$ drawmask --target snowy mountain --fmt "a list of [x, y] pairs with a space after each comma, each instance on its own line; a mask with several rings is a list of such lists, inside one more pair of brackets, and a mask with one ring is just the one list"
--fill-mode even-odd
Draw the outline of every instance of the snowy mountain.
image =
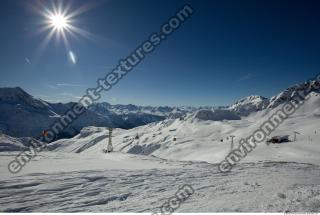
[[[270, 99], [260, 96], [251, 96], [241, 99], [228, 107], [202, 107], [198, 108], [190, 107], [177, 107], [159, 106], [159, 107], [128, 105], [112, 105], [106, 102], [93, 104], [87, 112], [82, 115], [68, 128], [61, 135], [61, 137], [71, 137], [78, 133], [83, 127], [90, 126], [95, 126], [114, 127], [128, 129], [154, 122], [161, 121], [165, 119], [173, 119], [182, 118], [191, 113], [196, 114], [200, 118], [211, 118], [223, 120], [240, 119], [238, 116], [243, 117], [247, 117], [254, 113], [267, 109], [273, 109], [284, 103], [293, 99], [303, 90], [309, 89], [313, 92], [320, 92], [317, 86], [320, 85], [320, 81], [309, 81], [289, 88]], [[0, 131], [9, 135], [18, 137], [38, 135], [42, 130], [47, 128], [53, 121], [62, 117], [65, 112], [71, 108], [74, 103], [50, 103], [33, 97], [18, 87], [16, 88], [0, 88]], [[205, 110], [214, 110], [210, 111], [205, 112]], [[220, 112], [224, 109], [224, 113]], [[219, 115], [217, 110], [220, 110]], [[202, 111], [197, 113], [200, 109]]]
[[220, 109], [212, 110], [205, 109], [203, 110], [199, 110], [195, 112], [194, 117], [195, 119], [204, 120], [218, 121], [229, 120], [239, 120], [241, 119], [239, 116], [232, 112], [228, 110], [224, 110]]
[[[115, 151], [132, 154], [147, 155], [151, 155], [165, 159], [183, 160], [204, 161], [213, 163], [217, 163], [223, 159], [229, 152], [230, 148], [230, 136], [235, 135], [235, 143], [253, 133], [277, 108], [271, 112], [267, 109], [260, 111], [258, 114], [241, 119], [229, 111], [224, 110], [215, 112], [216, 111], [201, 110], [194, 113], [189, 113], [184, 119], [169, 119], [134, 128], [129, 130], [117, 129], [113, 132], [113, 142]], [[254, 153], [248, 159], [259, 160], [259, 159], [309, 162], [317, 164], [320, 164], [318, 139], [320, 141], [319, 120], [320, 94], [312, 93], [311, 98], [306, 104], [280, 126], [272, 135], [289, 135], [291, 140], [293, 139], [293, 131], [299, 131], [300, 134], [297, 141], [285, 144], [279, 149], [278, 145], [270, 146], [263, 143], [259, 145]], [[108, 138], [108, 132], [106, 128], [87, 127], [83, 129], [78, 135], [71, 139], [60, 140], [52, 143], [51, 147], [57, 152], [93, 154], [99, 153], [106, 147]]]
[[[30, 136], [38, 136], [42, 130], [46, 129], [55, 121], [64, 115], [75, 103], [51, 103], [35, 98], [19, 87], [14, 88], [0, 88], [0, 131], [6, 134], [17, 137]], [[107, 103], [96, 103], [87, 111], [83, 114], [70, 126], [66, 130], [60, 134], [59, 138], [67, 137], [71, 137], [77, 134], [83, 127], [90, 126], [119, 127], [127, 129], [157, 121], [161, 121], [168, 117], [177, 117], [186, 113], [188, 110], [180, 110], [176, 108], [164, 107], [146, 107], [131, 105], [111, 105]]]
[[253, 112], [256, 112], [265, 109], [269, 104], [269, 99], [264, 97], [255, 95], [256, 96], [252, 96], [246, 97], [237, 101], [231, 106], [230, 105], [229, 110], [233, 111], [239, 115], [242, 116], [247, 116]]
[[268, 106], [268, 108], [274, 108], [285, 102], [295, 99], [295, 97], [299, 95], [299, 93], [307, 90], [308, 89], [311, 91], [309, 92], [314, 92], [319, 93], [320, 91], [320, 82], [318, 81], [316, 81], [312, 80], [314, 81], [309, 81], [304, 83], [298, 84], [291, 87], [290, 87], [284, 91], [275, 96], [270, 99], [270, 103]]
[[[20, 88], [0, 88], [0, 131], [6, 134], [17, 137], [30, 136], [38, 136], [42, 130], [46, 129], [55, 121], [64, 115], [75, 103], [68, 103], [64, 104], [60, 103], [50, 103], [33, 97]], [[104, 112], [93, 108], [92, 110], [88, 110], [77, 119], [64, 132], [60, 134], [60, 137], [71, 137], [78, 133], [83, 127], [90, 126], [102, 126], [111, 127], [130, 128], [146, 124], [152, 122], [161, 120], [165, 117], [144, 113], [129, 113], [121, 115], [117, 114], [114, 112]]]
[[90, 110], [102, 116], [111, 116], [114, 120], [115, 124], [118, 124], [120, 128], [132, 128], [138, 126], [147, 124], [152, 122], [164, 120], [166, 117], [166, 115], [162, 113], [161, 114], [157, 113], [151, 113], [150, 111], [146, 111], [141, 107], [129, 104], [130, 105], [112, 105], [108, 103], [104, 102], [102, 103], [97, 103], [93, 104], [90, 108]]
[[42, 110], [46, 110], [46, 109], [48, 106], [48, 104], [39, 99], [34, 99], [34, 98], [19, 87], [15, 87], [17, 88], [0, 88], [0, 102], [2, 103], [13, 104], [17, 104], [31, 107], [35, 109]]
[[103, 103], [96, 103], [91, 106], [90, 109], [94, 111], [103, 115], [106, 115], [112, 113], [118, 115], [123, 115], [125, 116], [131, 114], [148, 114], [154, 116], [162, 117], [162, 119], [172, 116], [174, 114], [179, 114], [183, 115], [187, 113], [191, 112], [197, 109], [198, 108], [186, 107], [176, 107], [160, 106], [156, 107], [148, 106], [138, 106], [130, 104], [128, 105], [112, 105], [106, 102], [101, 102]]
[[288, 102], [296, 99], [296, 95], [297, 96], [302, 92], [307, 90], [308, 88], [310, 92], [320, 93], [320, 82], [318, 81], [313, 80], [292, 86], [281, 92], [277, 95], [269, 99], [264, 97], [255, 95], [256, 96], [251, 96], [243, 98], [236, 102], [228, 108], [229, 110], [233, 111], [239, 115], [242, 116], [247, 116], [251, 114], [252, 113], [266, 109], [273, 109], [286, 102]]
[[[114, 152], [106, 154], [102, 152], [108, 144], [109, 133], [106, 127], [85, 127], [73, 138], [59, 140], [49, 144], [46, 151], [42, 151], [22, 168], [22, 170], [14, 175], [8, 171], [8, 163], [15, 159], [16, 151], [26, 146], [24, 140], [3, 135], [0, 139], [0, 166], [1, 212], [134, 212], [149, 213], [160, 212], [161, 207], [185, 184], [191, 185], [195, 192], [175, 212], [307, 212], [319, 212], [320, 184], [320, 144], [320, 94], [313, 92], [310, 99], [273, 132], [271, 136], [289, 135], [290, 142], [279, 144], [270, 144], [260, 143], [228, 173], [221, 173], [218, 169], [218, 165], [230, 152], [231, 140], [230, 135], [234, 136], [234, 146], [237, 147], [240, 139], [248, 137], [275, 112], [283, 106], [282, 102], [276, 107], [263, 109], [240, 119], [233, 111], [224, 109], [203, 109], [187, 113], [183, 117], [171, 118], [126, 130], [118, 128], [114, 129], [112, 136]], [[300, 132], [295, 141], [293, 137], [294, 131]]]

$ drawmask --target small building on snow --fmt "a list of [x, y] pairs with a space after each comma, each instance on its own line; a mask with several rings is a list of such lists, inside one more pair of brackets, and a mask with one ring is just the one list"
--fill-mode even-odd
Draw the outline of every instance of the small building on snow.
[[267, 140], [268, 143], [274, 143], [272, 144], [278, 143], [289, 142], [289, 135], [283, 135], [279, 136], [275, 136], [270, 139]]

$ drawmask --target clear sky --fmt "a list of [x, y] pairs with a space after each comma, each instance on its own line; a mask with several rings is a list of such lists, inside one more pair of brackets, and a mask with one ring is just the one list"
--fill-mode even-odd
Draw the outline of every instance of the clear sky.
[[[269, 97], [293, 84], [301, 82], [313, 76], [320, 71], [320, 2], [304, 0], [215, 0], [209, 1], [157, 0], [102, 0], [98, 1], [88, 0], [61, 1], [65, 5], [71, 5], [70, 11], [78, 11], [79, 7], [83, 9], [74, 19], [72, 24], [90, 33], [87, 37], [67, 35], [70, 47], [67, 49], [62, 41], [52, 40], [41, 50], [41, 45], [48, 32], [40, 32], [41, 24], [45, 19], [40, 13], [45, 11], [36, 5], [37, 0], [0, 0], [0, 87], [11, 86], [19, 86], [35, 96], [50, 101], [74, 101], [83, 94], [88, 87], [95, 87], [97, 79], [103, 77], [117, 64], [118, 60], [127, 56], [153, 32], [158, 31], [161, 25], [183, 5], [188, 2], [195, 10], [194, 15], [177, 31], [164, 42], [135, 69], [131, 72], [110, 91], [104, 93], [102, 100], [115, 104], [162, 105], [189, 105], [193, 106], [212, 105], [227, 105], [240, 98], [254, 94]], [[74, 51], [77, 61], [73, 64], [68, 55], [68, 50]], [[50, 9], [50, 0], [45, 0], [44, 4]]]

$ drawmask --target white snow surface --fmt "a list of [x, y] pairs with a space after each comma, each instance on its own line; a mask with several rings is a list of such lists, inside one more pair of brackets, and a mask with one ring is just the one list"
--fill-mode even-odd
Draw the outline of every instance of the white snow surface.
[[233, 111], [241, 116], [247, 116], [254, 112], [260, 111], [266, 108], [269, 104], [269, 99], [266, 98], [261, 96], [254, 95], [252, 96], [246, 97], [237, 101], [232, 105], [229, 108], [229, 110]]
[[[198, 114], [190, 114], [183, 119], [170, 119], [154, 123], [128, 130], [116, 129], [113, 132], [113, 144], [116, 151], [132, 154], [143, 155], [151, 155], [165, 159], [189, 161], [203, 161], [213, 163], [218, 163], [227, 155], [230, 150], [230, 136], [234, 134], [236, 146], [240, 139], [249, 137], [266, 119], [283, 106], [280, 106], [273, 110], [264, 110], [241, 120], [227, 120], [219, 121], [203, 119], [199, 119]], [[293, 140], [293, 132], [298, 131], [297, 141], [279, 145], [270, 145], [268, 146], [264, 143], [260, 144], [244, 161], [258, 161], [256, 160], [304, 162], [309, 163], [320, 164], [320, 155], [319, 157], [320, 144], [318, 144], [320, 135], [320, 124], [319, 117], [315, 111], [320, 105], [320, 98], [319, 94], [313, 93], [311, 99], [306, 102], [296, 113], [286, 120], [269, 136], [286, 135], [290, 135], [290, 139]], [[69, 152], [94, 155], [101, 152], [106, 146], [108, 141], [108, 132], [106, 128], [89, 127], [82, 130], [80, 134], [70, 139], [65, 139], [57, 141], [51, 144], [52, 150], [56, 152]]]
[[[295, 142], [268, 145], [261, 143], [244, 159], [228, 173], [220, 173], [217, 166], [230, 151], [230, 136], [234, 135], [235, 147], [241, 138], [249, 137], [269, 116], [283, 106], [265, 109], [238, 120], [225, 120], [215, 121], [211, 117], [203, 119], [192, 113], [181, 119], [169, 119], [128, 130], [114, 129], [112, 139], [115, 152], [108, 154], [101, 153], [108, 143], [108, 128], [90, 127], [82, 129], [81, 133], [73, 138], [60, 140], [50, 144], [47, 151], [42, 152], [24, 167], [20, 173], [13, 175], [6, 169], [8, 164], [18, 152], [1, 152], [0, 173], [0, 211], [5, 212], [160, 212], [160, 208], [183, 184], [190, 184], [196, 191], [175, 212], [320, 212], [320, 112], [320, 95], [312, 92], [311, 97], [295, 114], [291, 116], [269, 136], [289, 135], [292, 141], [294, 131], [300, 132]], [[11, 141], [13, 145], [19, 145], [19, 139], [12, 139], [4, 135], [0, 141]]]

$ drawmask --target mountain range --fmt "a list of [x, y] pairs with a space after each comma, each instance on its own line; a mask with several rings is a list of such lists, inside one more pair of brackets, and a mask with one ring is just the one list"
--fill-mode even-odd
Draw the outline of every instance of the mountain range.
[[[170, 118], [183, 118], [186, 114], [196, 112], [204, 109], [207, 111], [198, 112], [198, 116], [202, 119], [217, 120], [236, 120], [248, 116], [253, 113], [266, 109], [273, 109], [283, 103], [291, 100], [302, 91], [309, 89], [314, 92], [320, 92], [319, 88], [320, 84], [319, 81], [308, 81], [288, 88], [272, 98], [268, 98], [256, 95], [246, 97], [235, 102], [234, 104], [227, 107], [174, 107], [162, 106], [154, 107], [150, 106], [122, 105], [113, 105], [106, 102], [98, 103], [93, 104], [88, 110], [71, 124], [64, 132], [60, 133], [59, 139], [72, 137], [79, 133], [82, 128], [87, 126], [108, 127], [112, 127], [128, 129]], [[16, 137], [23, 137], [38, 136], [42, 130], [46, 129], [56, 120], [62, 117], [75, 103], [52, 103], [36, 98], [29, 94], [19, 87], [13, 88], [0, 88], [0, 131], [8, 135]], [[223, 111], [218, 112], [218, 109]]]

